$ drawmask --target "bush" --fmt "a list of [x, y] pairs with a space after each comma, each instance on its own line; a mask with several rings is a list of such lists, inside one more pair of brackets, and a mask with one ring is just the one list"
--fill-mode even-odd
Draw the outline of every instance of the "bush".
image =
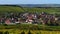
[[9, 34], [9, 32], [7, 31], [3, 34]]
[[39, 33], [35, 33], [37, 34], [41, 34], [41, 32], [37, 32]]
[[7, 24], [3, 24], [5, 26], [9, 26]]
[[0, 34], [3, 34], [3, 32], [0, 32]]
[[21, 31], [21, 34], [25, 34], [24, 30], [22, 33]]
[[28, 33], [28, 34], [32, 34], [30, 31], [30, 29]]

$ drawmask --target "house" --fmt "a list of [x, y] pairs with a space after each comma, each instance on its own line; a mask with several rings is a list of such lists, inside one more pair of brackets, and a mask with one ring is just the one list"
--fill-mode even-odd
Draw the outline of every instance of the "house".
[[5, 24], [10, 24], [11, 23], [10, 19], [6, 19], [5, 22]]
[[26, 21], [28, 24], [32, 24], [33, 20], [29, 19], [28, 19]]

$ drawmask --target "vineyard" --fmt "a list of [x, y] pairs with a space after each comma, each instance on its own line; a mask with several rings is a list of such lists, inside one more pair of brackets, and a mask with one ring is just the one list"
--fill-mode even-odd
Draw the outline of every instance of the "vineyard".
[[30, 32], [32, 34], [60, 34], [60, 26], [49, 26], [39, 25], [27, 24], [20, 24], [16, 25], [0, 25], [0, 32], [5, 33], [6, 32], [10, 34], [19, 34], [23, 33], [28, 34]]
[[[53, 26], [40, 24], [18, 24], [10, 25], [4, 24], [0, 24], [0, 34], [30, 34], [28, 33], [33, 34], [60, 34], [60, 22], [59, 24], [58, 22], [59, 26], [57, 25], [58, 26]], [[53, 9], [52, 7], [48, 8], [44, 7], [46, 8], [30, 8], [26, 7], [28, 8], [25, 7], [21, 8], [23, 7], [13, 6], [0, 6], [0, 17], [3, 15], [8, 15], [10, 13], [18, 13], [27, 12], [34, 13], [38, 13], [38, 14], [42, 12], [46, 12], [46, 13], [60, 16], [60, 8], [54, 7]]]
[[[26, 12], [27, 11], [28, 12], [34, 13], [34, 12], [40, 13], [40, 12], [47, 12], [48, 13], [54, 14], [57, 13], [57, 14], [60, 14], [60, 8], [54, 7], [54, 8], [51, 7], [51, 8], [27, 8], [25, 7], [23, 9], [21, 7], [15, 7], [15, 6], [0, 6], [0, 13], [14, 12], [14, 13], [18, 13], [18, 12]], [[24, 10], [23, 10], [24, 9]]]

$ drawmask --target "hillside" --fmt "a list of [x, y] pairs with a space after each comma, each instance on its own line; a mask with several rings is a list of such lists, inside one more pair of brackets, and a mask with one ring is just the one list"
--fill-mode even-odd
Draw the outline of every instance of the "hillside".
[[56, 7], [52, 8], [54, 7], [47, 8], [49, 7], [45, 8], [38, 8], [34, 7], [36, 8], [31, 8], [23, 7], [23, 8], [20, 6], [8, 6], [4, 5], [6, 6], [2, 5], [4, 6], [0, 6], [0, 14], [3, 14], [9, 12], [16, 12], [14, 13], [21, 12], [27, 12], [25, 11], [29, 12], [33, 12], [31, 13], [35, 12], [40, 13], [41, 12], [45, 12], [55, 14], [55, 13], [60, 14], [60, 8]]
[[[32, 34], [60, 34], [60, 17], [59, 20], [57, 20], [56, 22], [50, 23], [50, 20], [48, 20], [46, 19], [47, 21], [49, 21], [49, 22], [47, 22], [48, 24], [44, 25], [43, 24], [39, 24], [41, 22], [39, 21], [38, 25], [37, 24], [19, 24], [19, 23], [16, 23], [17, 21], [16, 22], [13, 19], [17, 20], [18, 18], [22, 20], [25, 17], [21, 18], [22, 16], [21, 17], [18, 17], [18, 16], [21, 16], [19, 15], [17, 16], [17, 15], [15, 15], [17, 13], [19, 14], [19, 13], [22, 13], [22, 12], [31, 12], [31, 13], [37, 13], [40, 14], [41, 12], [45, 12], [50, 14], [58, 14], [60, 16], [60, 8], [59, 7], [45, 7], [45, 8], [43, 7], [41, 8], [41, 7], [40, 8], [39, 7], [31, 7], [30, 9], [29, 7], [22, 7], [22, 6], [18, 6], [18, 5], [0, 5], [0, 34], [1, 34], [1, 31], [2, 33], [9, 33], [9, 34], [21, 34], [21, 32], [23, 32], [24, 30], [25, 34], [27, 34], [30, 30]], [[4, 24], [5, 21], [7, 23], [7, 21], [11, 19], [11, 21], [9, 21], [9, 23], [16, 23], [16, 24], [13, 25], [13, 24], [10, 25], [9, 24]], [[9, 15], [9, 13], [13, 12], [14, 14], [13, 15]], [[44, 19], [41, 20], [44, 20], [45, 19], [45, 16], [44, 16]], [[55, 21], [51, 19], [51, 21]], [[55, 24], [59, 24], [59, 26]], [[3, 17], [1, 18], [1, 16]], [[49, 17], [49, 19], [51, 18]], [[52, 24], [51, 26], [50, 24]], [[55, 15], [52, 15], [55, 16]], [[10, 22], [13, 21], [13, 22]], [[7, 16], [5, 17], [5, 16]], [[11, 17], [13, 17], [11, 18]], [[54, 18], [55, 19], [55, 17]], [[2, 18], [4, 18], [2, 19]], [[12, 19], [12, 18], [14, 18]], [[38, 19], [39, 20], [39, 18]], [[19, 22], [21, 22], [19, 21]], [[23, 21], [22, 22], [23, 23]], [[34, 23], [36, 23], [34, 22]], [[3, 16], [2, 15], [3, 15]], [[17, 18], [16, 17], [17, 17]], [[16, 19], [15, 18], [16, 18]], [[27, 19], [26, 20], [27, 20]], [[43, 22], [42, 22], [43, 23]], [[45, 23], [45, 22], [44, 23]], [[56, 25], [56, 26], [55, 25]]]
[[18, 6], [27, 7], [60, 7], [60, 4], [21, 4]]

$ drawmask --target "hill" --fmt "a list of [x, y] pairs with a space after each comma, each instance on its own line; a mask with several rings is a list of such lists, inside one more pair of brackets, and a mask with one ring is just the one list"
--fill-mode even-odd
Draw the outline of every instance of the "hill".
[[8, 12], [12, 12], [16, 13], [19, 12], [17, 13], [22, 12], [31, 12], [32, 13], [37, 12], [35, 13], [45, 12], [55, 14], [55, 13], [60, 14], [60, 8], [58, 7], [41, 7], [43, 8], [39, 7], [41, 8], [37, 7], [31, 7], [33, 8], [26, 7], [22, 7], [22, 5], [0, 5], [0, 14], [3, 14]]
[[21, 4], [18, 6], [27, 7], [60, 7], [60, 4]]

